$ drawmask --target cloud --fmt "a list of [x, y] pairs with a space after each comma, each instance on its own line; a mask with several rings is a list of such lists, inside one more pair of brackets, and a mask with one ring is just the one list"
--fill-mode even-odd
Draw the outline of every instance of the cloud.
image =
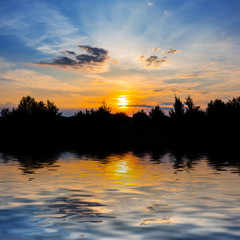
[[[177, 85], [181, 84], [192, 83], [192, 84], [199, 85], [201, 82], [202, 81], [198, 79], [197, 81], [195, 78], [172, 78], [174, 79], [163, 80], [164, 83], [173, 84], [179, 84]], [[205, 80], [204, 78], [203, 80]]]
[[[174, 49], [170, 49], [165, 52], [163, 52], [159, 54], [160, 56], [155, 55], [149, 56], [150, 57], [144, 55], [140, 56], [137, 57], [138, 60], [140, 64], [147, 68], [159, 69], [161, 66], [163, 64], [170, 61], [167, 60], [167, 56], [164, 55], [169, 54], [176, 53], [180, 50]], [[153, 47], [152, 52], [156, 52], [160, 50], [160, 48], [154, 48]]]
[[108, 55], [108, 51], [102, 48], [98, 48], [89, 46], [83, 46], [79, 45], [78, 47], [84, 50], [86, 50], [86, 51], [94, 56], [98, 56], [99, 57], [104, 56], [104, 57]]
[[158, 51], [161, 49], [159, 48], [153, 48], [152, 50], [153, 52]]
[[183, 79], [188, 78], [201, 78], [202, 76], [197, 75], [199, 74], [193, 73], [191, 74], [185, 75], [181, 74], [177, 75], [179, 76], [177, 77], [182, 79], [183, 77]]
[[165, 16], [172, 16], [173, 14], [173, 13], [167, 10], [163, 10], [165, 11], [163, 12]]
[[48, 75], [42, 74], [32, 70], [24, 69], [19, 69], [15, 70], [10, 70], [4, 73], [0, 74], [0, 77], [10, 80], [14, 80], [13, 81], [10, 85], [23, 88], [42, 89], [61, 91], [80, 91], [81, 89], [68, 83], [65, 83], [55, 78]]
[[154, 5], [153, 4], [152, 2], [148, 2], [148, 6], [150, 7]]
[[152, 108], [155, 106], [153, 105], [139, 104], [135, 104], [137, 105], [126, 105], [129, 107], [133, 107], [146, 108]]
[[0, 9], [0, 30], [2, 34], [13, 35], [20, 39], [26, 46], [36, 49], [44, 53], [50, 54], [48, 53], [54, 54], [67, 48], [75, 46], [80, 42], [83, 42], [88, 40], [87, 36], [80, 35], [78, 27], [74, 24], [56, 7], [48, 1], [20, 1], [9, 1], [11, 4], [3, 4]]
[[12, 102], [7, 102], [3, 104], [0, 104], [0, 109], [7, 108], [12, 108], [17, 107], [15, 106], [17, 105]]
[[[158, 93], [162, 94], [160, 95], [173, 94], [177, 94], [182, 95], [180, 94], [189, 95], [187, 94], [194, 95], [206, 95], [210, 93], [209, 91], [197, 89], [194, 89], [194, 87], [176, 88], [178, 87], [174, 88], [168, 88], [154, 89], [153, 92]], [[163, 102], [160, 104], [167, 105], [168, 105], [168, 102]]]
[[76, 55], [76, 53], [72, 51], [64, 51], [62, 52], [70, 55]]
[[85, 76], [93, 79], [93, 80], [91, 84], [94, 85], [102, 85], [106, 84], [106, 82], [102, 76], [97, 74], [90, 74]]
[[153, 92], [167, 93], [174, 93], [178, 91], [178, 89], [174, 88], [169, 89], [165, 89], [161, 88], [163, 89], [154, 89]]
[[8, 61], [1, 57], [0, 58], [0, 70], [4, 70], [12, 68], [16, 66], [14, 63]]
[[[61, 52], [66, 55], [65, 56], [61, 56], [54, 58], [52, 62], [47, 62], [43, 61], [38, 63], [33, 63], [36, 65], [43, 65], [59, 67], [64, 68], [68, 68], [86, 71], [87, 72], [104, 72], [108, 70], [109, 69], [109, 65], [107, 63], [110, 59], [108, 50], [102, 49], [104, 48], [99, 48], [88, 46], [79, 45], [78, 48], [79, 48], [87, 52], [89, 54], [78, 54], [72, 51], [68, 51], [68, 50]], [[112, 63], [114, 63], [114, 60], [112, 60]]]
[[107, 83], [103, 80], [99, 79], [94, 79], [93, 84], [94, 85], [103, 85]]
[[179, 50], [175, 49], [170, 49], [165, 52], [162, 53], [164, 54], [171, 54], [179, 52]]
[[160, 102], [160, 105], [171, 105], [172, 107], [173, 103], [174, 102]]
[[153, 56], [148, 57], [144, 56], [140, 56], [138, 57], [139, 61], [143, 66], [144, 64], [144, 67], [149, 68], [160, 68], [160, 65], [167, 62], [167, 60], [165, 59], [161, 59], [157, 56], [155, 55]]

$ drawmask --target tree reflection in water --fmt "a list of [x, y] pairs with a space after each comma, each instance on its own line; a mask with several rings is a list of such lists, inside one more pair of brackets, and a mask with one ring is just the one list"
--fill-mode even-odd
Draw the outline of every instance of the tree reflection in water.
[[116, 218], [112, 215], [108, 215], [102, 211], [102, 207], [107, 205], [92, 200], [93, 195], [88, 194], [84, 194], [84, 190], [66, 190], [75, 193], [65, 197], [58, 197], [47, 201], [44, 211], [48, 213], [41, 214], [41, 218], [45, 216], [52, 218], [59, 219], [62, 221], [68, 221], [78, 223], [90, 222], [93, 223], [100, 223], [106, 218]]
[[171, 150], [161, 147], [155, 147], [151, 148], [138, 146], [134, 147], [124, 147], [112, 149], [102, 148], [99, 146], [95, 148], [84, 147], [82, 148], [73, 148], [68, 151], [59, 149], [48, 151], [50, 150], [44, 151], [44, 149], [35, 149], [31, 151], [9, 151], [1, 150], [2, 161], [6, 163], [11, 160], [17, 161], [19, 164], [19, 168], [26, 174], [34, 174], [37, 169], [42, 168], [47, 168], [54, 172], [59, 166], [57, 163], [62, 154], [68, 152], [73, 154], [82, 159], [84, 158], [98, 161], [102, 164], [108, 164], [111, 159], [109, 156], [114, 155], [123, 156], [130, 151], [135, 156], [144, 159], [145, 156], [148, 156], [153, 164], [160, 164], [167, 154], [173, 168], [177, 171], [189, 170], [192, 169], [203, 159], [207, 160], [208, 165], [212, 167], [215, 170], [220, 171], [224, 171], [225, 168], [233, 168], [232, 172], [240, 174], [240, 153], [232, 149], [225, 149], [216, 151], [212, 150], [203, 150], [205, 151], [193, 150], [189, 151], [180, 149], [171, 149]]

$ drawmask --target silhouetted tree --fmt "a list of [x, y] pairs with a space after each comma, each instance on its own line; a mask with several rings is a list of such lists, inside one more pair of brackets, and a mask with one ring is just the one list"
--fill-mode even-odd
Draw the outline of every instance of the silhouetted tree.
[[175, 108], [169, 111], [169, 114], [172, 119], [177, 119], [179, 120], [183, 118], [184, 114], [184, 105], [180, 99], [179, 97], [175, 96], [175, 102], [173, 106]]
[[228, 123], [226, 123], [228, 127], [228, 131], [232, 133], [234, 132], [237, 136], [238, 135], [240, 134], [240, 124], [239, 126], [240, 118], [240, 97], [234, 97], [226, 103], [226, 122]]
[[26, 118], [30, 119], [37, 118], [53, 118], [61, 116], [61, 114], [59, 111], [59, 110], [54, 103], [48, 100], [47, 99], [47, 103], [45, 103], [42, 101], [37, 102], [34, 97], [28, 96], [22, 98], [16, 110], [14, 110], [14, 114], [15, 114], [17, 118]]
[[227, 112], [229, 116], [232, 119], [230, 120], [234, 120], [239, 121], [240, 119], [240, 97], [233, 97], [233, 99], [228, 101], [226, 104], [227, 110]]
[[161, 124], [165, 122], [167, 118], [167, 117], [161, 109], [159, 105], [156, 106], [150, 110], [149, 115], [149, 116], [154, 123], [158, 123]]
[[16, 115], [17, 113], [17, 117], [25, 117], [33, 115], [36, 111], [37, 107], [37, 101], [33, 98], [29, 96], [25, 97], [22, 97], [18, 106], [15, 112]]
[[149, 118], [145, 111], [142, 109], [142, 110], [138, 112], [133, 114], [133, 122], [137, 124], [144, 124], [148, 123], [150, 119]]
[[185, 102], [185, 112], [186, 120], [189, 122], [197, 122], [202, 124], [204, 123], [200, 121], [203, 121], [205, 117], [205, 113], [201, 110], [200, 111], [200, 106], [196, 106], [193, 101], [193, 100], [190, 95], [188, 95]]
[[[50, 102], [52, 101], [47, 100], [46, 109], [46, 113], [47, 111], [48, 116], [53, 117], [58, 117], [62, 115], [61, 111], [60, 113], [59, 110], [55, 104], [56, 103]], [[40, 108], [42, 108], [43, 105], [44, 107], [44, 103], [40, 101], [38, 104], [38, 108], [42, 107]]]
[[233, 99], [228, 101], [227, 103], [227, 107], [228, 107], [232, 108], [233, 112], [235, 110], [236, 111], [240, 111], [240, 96], [238, 97], [233, 97]]
[[188, 95], [185, 102], [186, 108], [185, 107], [187, 115], [188, 113], [191, 114], [195, 112], [198, 112], [200, 108], [200, 106], [196, 106], [193, 102], [193, 100], [190, 95]]
[[206, 129], [208, 136], [209, 139], [219, 140], [222, 139], [228, 139], [229, 132], [229, 127], [231, 127], [228, 123], [228, 119], [229, 117], [227, 113], [227, 107], [225, 103], [221, 100], [219, 99], [215, 99], [214, 101], [210, 101], [208, 104], [206, 111], [207, 117], [207, 129]]
[[104, 100], [102, 104], [96, 111], [92, 112], [96, 118], [96, 120], [101, 121], [106, 121], [110, 119], [111, 115], [112, 108], [111, 110], [110, 106], [109, 108], [105, 102]]
[[79, 111], [74, 114], [75, 117], [80, 120], [90, 120], [91, 116], [94, 115], [95, 112], [94, 109], [88, 110], [89, 109], [85, 109], [85, 111]]
[[124, 112], [118, 112], [114, 114], [113, 113], [112, 120], [115, 124], [127, 124], [129, 121], [129, 116]]
[[1, 117], [5, 119], [10, 118], [12, 114], [12, 112], [8, 109], [10, 108], [3, 108], [1, 111]]
[[199, 106], [195, 105], [190, 95], [188, 95], [183, 103], [179, 97], [175, 96], [175, 100], [172, 111], [169, 111], [170, 118], [164, 114], [159, 105], [152, 108], [148, 114], [143, 110], [136, 113], [130, 118], [125, 112], [118, 112], [113, 114], [111, 108], [104, 102], [99, 108], [76, 112], [74, 116], [67, 117], [63, 117], [54, 103], [48, 100], [45, 102], [41, 101], [37, 101], [31, 96], [22, 97], [19, 104], [16, 109], [12, 109], [12, 111], [7, 108], [2, 109], [0, 113], [0, 131], [3, 138], [11, 140], [14, 135], [19, 140], [25, 136], [25, 142], [30, 142], [32, 138], [44, 139], [54, 136], [55, 138], [64, 137], [72, 140], [79, 139], [90, 140], [98, 137], [102, 141], [110, 139], [125, 141], [124, 139], [138, 142], [139, 139], [144, 141], [149, 139], [153, 142], [172, 142], [179, 145], [179, 138], [184, 142], [195, 140], [203, 142], [219, 139], [231, 139], [232, 133], [240, 135], [240, 97], [234, 97], [226, 103], [219, 99], [209, 102], [205, 113]]
[[219, 99], [215, 99], [214, 101], [211, 100], [208, 104], [206, 111], [207, 116], [209, 120], [220, 121], [224, 120], [226, 117], [226, 109], [227, 111], [226, 105], [223, 101]]

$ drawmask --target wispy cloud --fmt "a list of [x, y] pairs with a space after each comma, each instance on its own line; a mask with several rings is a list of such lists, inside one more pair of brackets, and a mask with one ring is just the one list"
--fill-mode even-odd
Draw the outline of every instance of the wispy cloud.
[[106, 82], [102, 76], [101, 75], [92, 73], [93, 74], [89, 74], [85, 76], [88, 77], [94, 80], [92, 82], [91, 84], [94, 85], [105, 85], [106, 83]]
[[201, 78], [204, 76], [201, 76], [196, 73], [193, 73], [185, 75], [184, 74], [180, 74], [179, 73], [178, 78], [184, 79], [189, 78]]
[[78, 54], [72, 51], [68, 51], [68, 50], [61, 52], [65, 55], [54, 58], [52, 62], [47, 62], [43, 61], [38, 63], [34, 63], [34, 64], [39, 65], [56, 66], [54, 67], [69, 68], [78, 70], [82, 70], [88, 72], [104, 72], [108, 70], [109, 69], [109, 65], [108, 63], [110, 59], [108, 50], [106, 50], [102, 48], [98, 48], [89, 46], [80, 45], [77, 47], [87, 52], [89, 54]]
[[15, 70], [10, 70], [0, 74], [0, 77], [5, 79], [12, 80], [11, 85], [20, 88], [44, 89], [50, 90], [61, 91], [77, 91], [81, 90], [80, 88], [72, 85], [68, 83], [63, 82], [55, 78], [45, 74], [42, 74], [38, 72], [32, 70], [24, 69], [17, 69]]
[[[14, 9], [7, 9], [7, 4], [2, 6], [0, 10], [0, 29], [2, 34], [14, 35], [18, 37], [26, 46], [31, 47], [40, 51], [44, 53], [51, 54], [57, 53], [65, 48], [71, 48], [75, 45], [76, 46], [79, 42], [83, 42], [88, 39], [87, 36], [80, 34], [78, 29], [75, 25], [70, 22], [68, 18], [63, 15], [57, 8], [50, 3], [41, 1], [30, 1], [24, 0], [20, 2], [14, 2]], [[9, 8], [13, 5], [9, 4]], [[4, 14], [4, 12], [8, 12], [8, 14]]]
[[4, 70], [9, 69], [15, 67], [15, 64], [11, 62], [10, 62], [5, 59], [1, 57], [0, 58], [0, 70]]
[[[195, 89], [192, 87], [180, 88], [178, 87], [174, 88], [176, 87], [172, 88], [168, 88], [154, 89], [153, 91], [154, 93], [158, 93], [162, 95], [176, 94], [181, 95], [185, 95], [185, 96], [189, 94], [192, 95], [205, 95], [210, 93], [209, 91], [203, 90]], [[162, 103], [162, 104], [167, 105], [167, 104]]]

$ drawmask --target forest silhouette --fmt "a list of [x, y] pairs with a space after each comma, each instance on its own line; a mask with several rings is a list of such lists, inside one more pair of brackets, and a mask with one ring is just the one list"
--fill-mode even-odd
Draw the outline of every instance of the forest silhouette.
[[6, 108], [1, 110], [0, 124], [1, 138], [1, 144], [7, 143], [23, 145], [42, 144], [49, 144], [53, 147], [64, 142], [65, 144], [70, 145], [76, 142], [95, 144], [123, 143], [136, 144], [156, 144], [182, 146], [205, 145], [207, 146], [225, 144], [232, 145], [238, 143], [237, 139], [240, 132], [240, 97], [234, 97], [230, 100], [226, 102], [219, 99], [212, 100], [207, 104], [207, 108], [203, 110], [194, 103], [190, 95], [186, 97], [184, 103], [177, 95], [173, 104], [173, 109], [166, 115], [159, 105], [152, 108], [148, 114], [143, 110], [134, 113], [132, 117], [123, 112], [112, 113], [111, 109], [105, 102], [97, 109], [88, 109], [76, 112], [73, 116], [68, 117], [62, 116], [62, 114], [54, 103], [48, 100], [45, 102], [41, 101], [37, 101], [31, 96], [22, 97], [17, 107], [12, 109]]

